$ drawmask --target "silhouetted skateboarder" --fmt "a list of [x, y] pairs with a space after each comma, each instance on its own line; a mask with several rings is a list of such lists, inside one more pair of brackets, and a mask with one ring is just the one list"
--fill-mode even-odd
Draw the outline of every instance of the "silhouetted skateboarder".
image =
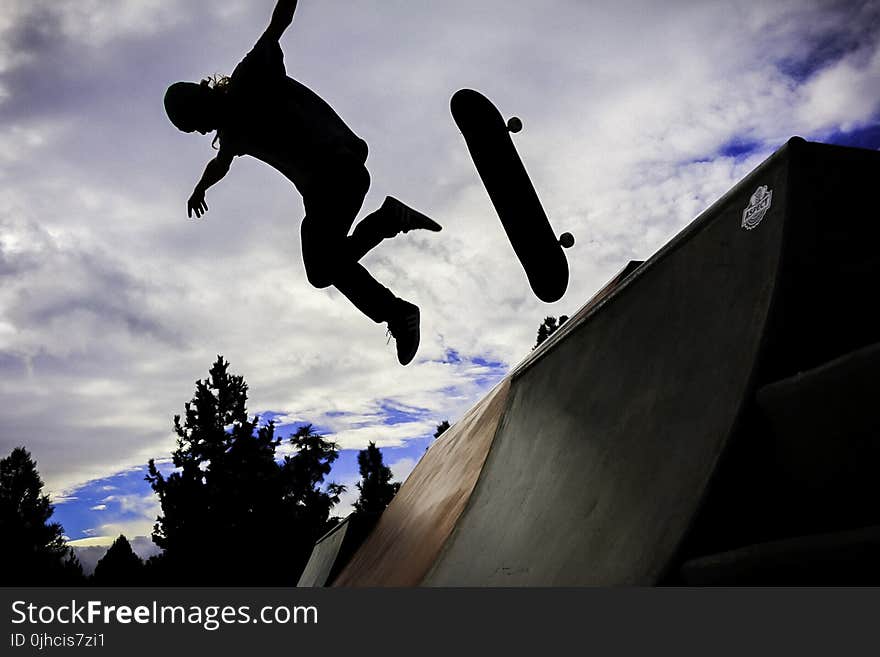
[[302, 253], [309, 283], [319, 288], [333, 285], [373, 322], [387, 322], [389, 331], [396, 341], [398, 359], [404, 366], [412, 360], [419, 346], [419, 307], [399, 298], [373, 278], [358, 261], [383, 240], [413, 229], [441, 230], [439, 224], [389, 196], [378, 210], [367, 216], [349, 233], [371, 183], [365, 164], [368, 149], [326, 102], [300, 83], [287, 76], [279, 40], [292, 21], [297, 0], [278, 0], [268, 27], [229, 78], [171, 84], [165, 95], [165, 109], [172, 123], [182, 131], [206, 134], [217, 129], [218, 155], [208, 163], [187, 204], [189, 216], [199, 217], [208, 210], [204, 192], [226, 175], [234, 156], [251, 155], [271, 165], [291, 180], [302, 195], [306, 213], [301, 225]]

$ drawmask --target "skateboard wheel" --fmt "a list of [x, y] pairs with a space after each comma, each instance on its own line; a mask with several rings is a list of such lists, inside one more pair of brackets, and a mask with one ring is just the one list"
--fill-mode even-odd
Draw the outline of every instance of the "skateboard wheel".
[[523, 125], [521, 120], [517, 117], [511, 117], [507, 122], [507, 126], [508, 130], [512, 133], [516, 133], [522, 130]]
[[559, 243], [562, 247], [567, 249], [574, 245], [575, 241], [574, 236], [568, 232], [564, 232], [559, 238]]

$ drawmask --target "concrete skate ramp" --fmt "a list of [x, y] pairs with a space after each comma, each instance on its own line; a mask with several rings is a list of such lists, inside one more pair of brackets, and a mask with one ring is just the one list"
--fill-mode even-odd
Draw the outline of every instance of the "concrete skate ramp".
[[419, 584], [435, 561], [466, 504], [479, 476], [507, 400], [509, 384], [505, 379], [459, 422], [445, 432], [430, 448], [407, 479], [369, 536], [333, 583], [338, 586], [413, 586]]
[[345, 586], [478, 586], [651, 585], [664, 580], [691, 529], [719, 461], [752, 400], [770, 321], [779, 322], [777, 297], [788, 284], [780, 273], [783, 252], [799, 250], [782, 246], [804, 218], [790, 198], [791, 154], [805, 151], [803, 140], [793, 140], [761, 165], [643, 265], [622, 272], [515, 369], [498, 387], [432, 446], [383, 515], [381, 521], [333, 584]]
[[[787, 199], [783, 149], [706, 212], [597, 305], [571, 319], [542, 353], [514, 371], [509, 402], [479, 480], [455, 530], [422, 584], [445, 586], [649, 585], [659, 581], [691, 523], [723, 447], [732, 432], [750, 385], [767, 321], [779, 265]], [[762, 223], [750, 231], [742, 228], [742, 214], [759, 184], [776, 191]]]

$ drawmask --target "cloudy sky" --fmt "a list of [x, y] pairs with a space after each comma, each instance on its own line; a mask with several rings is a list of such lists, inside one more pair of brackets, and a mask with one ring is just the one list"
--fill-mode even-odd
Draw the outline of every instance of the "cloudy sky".
[[[146, 460], [167, 458], [174, 443], [171, 422], [219, 353], [250, 383], [250, 411], [287, 425], [310, 421], [345, 449], [332, 478], [344, 484], [356, 481], [355, 451], [375, 440], [401, 480], [424, 451], [438, 422], [456, 419], [530, 350], [543, 316], [570, 314], [630, 259], [645, 259], [790, 137], [880, 148], [880, 1], [736, 0], [726, 2], [631, 0], [446, 0], [301, 0], [293, 25], [282, 39], [288, 73], [323, 95], [370, 146], [371, 187], [363, 212], [373, 211], [389, 193], [431, 215], [445, 227], [441, 234], [407, 234], [380, 246], [363, 261], [379, 280], [422, 308], [422, 346], [414, 364], [400, 368], [382, 327], [364, 318], [337, 292], [310, 288], [303, 271], [298, 230], [304, 207], [293, 186], [275, 171], [254, 159], [237, 158], [228, 177], [208, 192], [209, 213], [200, 221], [186, 219], [186, 199], [211, 156], [211, 137], [181, 134], [168, 123], [161, 105], [169, 83], [230, 72], [269, 22], [272, 0], [3, 0], [0, 33], [0, 453], [22, 444], [32, 452], [69, 537], [89, 545], [148, 534], [158, 508], [142, 478]], [[526, 126], [514, 139], [556, 229], [575, 234], [568, 293], [553, 305], [533, 297], [449, 114], [449, 98], [461, 87], [477, 88]]]

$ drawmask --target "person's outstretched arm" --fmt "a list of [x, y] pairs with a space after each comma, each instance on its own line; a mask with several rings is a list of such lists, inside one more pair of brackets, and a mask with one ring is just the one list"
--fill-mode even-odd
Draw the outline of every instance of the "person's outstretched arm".
[[190, 219], [194, 212], [197, 218], [201, 217], [208, 209], [205, 199], [205, 191], [210, 187], [222, 179], [228, 172], [231, 164], [232, 158], [223, 153], [219, 153], [216, 157], [208, 162], [203, 174], [187, 203], [187, 211]]
[[268, 27], [261, 37], [261, 39], [268, 39], [277, 42], [287, 28], [292, 22], [294, 14], [297, 4], [297, 0], [278, 0], [272, 15], [270, 23]]

